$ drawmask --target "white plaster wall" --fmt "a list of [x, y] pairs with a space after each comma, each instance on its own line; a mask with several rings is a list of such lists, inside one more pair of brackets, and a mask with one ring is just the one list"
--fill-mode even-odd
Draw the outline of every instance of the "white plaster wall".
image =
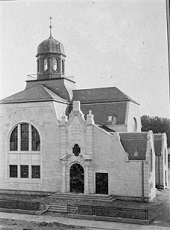
[[[147, 141], [147, 147], [146, 156], [145, 169], [145, 173], [144, 178], [146, 183], [146, 187], [148, 183], [148, 192], [147, 192], [145, 187], [145, 193], [148, 193], [149, 200], [151, 200], [156, 196], [155, 179], [156, 181], [155, 170], [155, 154], [154, 145], [153, 132], [151, 131], [148, 132]], [[149, 167], [150, 161], [150, 153], [152, 150], [152, 172]]]
[[[57, 117], [56, 110], [58, 105], [61, 110], [61, 104], [55, 104], [55, 108], [53, 102], [43, 102], [41, 103], [27, 103], [9, 104], [5, 104], [1, 105], [1, 110], [0, 123], [1, 127], [0, 138], [0, 189], [32, 190], [37, 191], [60, 191], [61, 184], [60, 165], [59, 132], [58, 122]], [[7, 160], [8, 162], [9, 139], [10, 133], [14, 126], [23, 122], [29, 123], [37, 129], [40, 135], [41, 145], [40, 153], [41, 165], [41, 180], [29, 179], [16, 179], [8, 177], [8, 167]]]
[[65, 114], [66, 109], [68, 105], [69, 104], [54, 102], [52, 102], [54, 106], [55, 112], [58, 119], [60, 119], [63, 114]]
[[137, 130], [136, 130], [137, 132], [141, 132], [141, 125], [140, 110], [139, 105], [135, 104], [136, 103], [129, 102], [127, 108], [128, 112], [127, 110], [127, 132], [133, 132], [135, 131], [134, 128], [134, 119], [132, 118], [135, 118], [137, 122]]
[[94, 161], [93, 159], [94, 172], [107, 172], [109, 180], [109, 194], [120, 196], [125, 196], [142, 197], [142, 170], [140, 161], [128, 161], [127, 155], [124, 150], [119, 140], [118, 134], [116, 133], [112, 136], [100, 129], [94, 126]]

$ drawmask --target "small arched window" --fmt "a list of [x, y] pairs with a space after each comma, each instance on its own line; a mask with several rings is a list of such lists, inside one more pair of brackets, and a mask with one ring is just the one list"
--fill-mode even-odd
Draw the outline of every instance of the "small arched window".
[[55, 72], [58, 68], [57, 61], [57, 59], [53, 59], [53, 69]]
[[113, 115], [112, 121], [112, 125], [115, 125], [117, 121], [117, 119], [116, 115]]
[[49, 68], [48, 67], [47, 59], [44, 59], [44, 69], [45, 71]]
[[62, 73], [63, 75], [65, 71], [64, 60], [62, 60]]
[[40, 63], [38, 59], [37, 61], [37, 71], [39, 74], [40, 68], [39, 67], [39, 63]]
[[135, 117], [133, 119], [133, 131], [136, 132], [137, 132], [137, 121]]

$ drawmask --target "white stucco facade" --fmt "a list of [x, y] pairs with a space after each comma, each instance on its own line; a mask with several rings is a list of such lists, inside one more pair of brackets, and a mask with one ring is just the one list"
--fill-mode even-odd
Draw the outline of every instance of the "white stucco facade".
[[[84, 179], [84, 194], [97, 194], [96, 181], [96, 173], [107, 175], [107, 182], [108, 190], [107, 194], [113, 195], [121, 199], [135, 199], [150, 200], [155, 197], [154, 164], [152, 174], [149, 170], [149, 156], [147, 156], [152, 148], [152, 135], [148, 133], [148, 139], [146, 157], [146, 161], [134, 160], [129, 160], [128, 155], [121, 144], [118, 132], [109, 133], [95, 125], [92, 113], [87, 114], [87, 120], [85, 120], [80, 108], [80, 102], [73, 102], [73, 109], [68, 120], [65, 115], [60, 118], [59, 114], [62, 114], [67, 105], [55, 102], [46, 102], [40, 103], [29, 103], [7, 104], [1, 105], [1, 131], [0, 168], [0, 190], [44, 191], [62, 193], [70, 193], [70, 169], [72, 165], [77, 164], [81, 165], [83, 169]], [[13, 129], [23, 123], [28, 123], [36, 128], [40, 136], [40, 151], [10, 151], [9, 146], [10, 136]], [[20, 178], [20, 165], [28, 165], [30, 172], [32, 165], [40, 165], [40, 178], [31, 178], [31, 171], [28, 178]], [[9, 173], [9, 165], [18, 165], [18, 178], [10, 178]], [[76, 157], [73, 151], [75, 144], [79, 146], [80, 150], [80, 154]], [[152, 156], [154, 162], [154, 149]]]

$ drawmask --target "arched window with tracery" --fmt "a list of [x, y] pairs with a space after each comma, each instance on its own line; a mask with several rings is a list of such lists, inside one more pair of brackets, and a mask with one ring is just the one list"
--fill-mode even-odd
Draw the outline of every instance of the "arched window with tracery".
[[36, 128], [30, 124], [26, 123], [19, 123], [12, 131], [9, 140], [10, 144], [9, 142], [8, 167], [9, 172], [8, 174], [10, 179], [14, 178], [20, 180], [20, 178], [29, 179], [29, 180], [40, 179], [40, 170], [41, 166], [40, 155], [40, 136]]

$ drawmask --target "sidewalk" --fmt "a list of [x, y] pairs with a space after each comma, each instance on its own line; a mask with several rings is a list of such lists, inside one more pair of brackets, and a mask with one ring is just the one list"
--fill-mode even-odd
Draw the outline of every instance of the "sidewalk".
[[30, 222], [45, 222], [50, 223], [57, 222], [63, 224], [78, 226], [82, 226], [90, 228], [98, 229], [103, 229], [122, 230], [134, 230], [138, 229], [143, 230], [169, 230], [169, 227], [158, 226], [152, 225], [147, 225], [127, 224], [113, 222], [99, 221], [86, 220], [78, 219], [74, 219], [62, 217], [41, 216], [23, 214], [9, 213], [0, 212], [0, 218], [4, 219], [23, 220]]

